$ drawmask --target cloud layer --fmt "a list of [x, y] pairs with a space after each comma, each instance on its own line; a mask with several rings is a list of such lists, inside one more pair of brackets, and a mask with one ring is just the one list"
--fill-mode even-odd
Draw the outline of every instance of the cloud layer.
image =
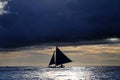
[[8, 3], [7, 1], [0, 1], [0, 15], [2, 15], [6, 13], [8, 13], [8, 11], [4, 9], [5, 7]]
[[[0, 48], [13, 48], [26, 46], [33, 45], [40, 43], [57, 42], [61, 41], [62, 42], [72, 42], [84, 40], [98, 40], [115, 37], [119, 38], [120, 36], [120, 13], [119, 8], [120, 10], [119, 0], [113, 0], [115, 1], [109, 0], [82, 0], [11, 0], [6, 7], [7, 2], [1, 3], [0, 4], [4, 5], [6, 10], [3, 11], [3, 7], [0, 7], [0, 9], [2, 13], [3, 15], [0, 16]], [[3, 14], [4, 13], [7, 11], [11, 12], [8, 14]]]
[[[71, 66], [78, 66], [85, 65], [94, 66], [92, 65], [99, 66], [103, 66], [101, 65], [106, 66], [104, 65], [109, 66], [118, 66], [120, 65], [119, 61], [120, 63], [120, 44], [109, 45], [108, 44], [104, 45], [91, 45], [75, 46], [77, 47], [71, 46], [59, 47], [64, 53], [66, 55], [75, 62], [70, 63]], [[53, 53], [55, 49], [55, 47], [51, 46], [44, 46], [43, 48], [43, 45], [41, 49], [41, 47], [36, 48], [28, 49], [23, 50], [14, 52], [0, 52], [0, 66], [5, 66], [9, 65], [14, 66], [47, 66]], [[68, 63], [67, 65], [69, 65]]]

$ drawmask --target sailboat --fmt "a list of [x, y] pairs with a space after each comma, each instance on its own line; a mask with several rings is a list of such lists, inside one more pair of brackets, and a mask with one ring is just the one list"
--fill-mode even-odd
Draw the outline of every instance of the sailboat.
[[[66, 67], [62, 64], [68, 63], [73, 61], [67, 57], [57, 46], [56, 49], [53, 54], [49, 64], [48, 67], [51, 68], [63, 68]], [[54, 65], [54, 66], [53, 67], [53, 65]]]

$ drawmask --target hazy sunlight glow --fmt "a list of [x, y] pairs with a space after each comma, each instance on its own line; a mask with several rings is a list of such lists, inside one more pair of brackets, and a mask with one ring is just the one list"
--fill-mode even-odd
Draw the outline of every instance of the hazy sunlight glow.
[[118, 38], [110, 38], [106, 40], [110, 41], [115, 42], [117, 41], [120, 41], [120, 39]]

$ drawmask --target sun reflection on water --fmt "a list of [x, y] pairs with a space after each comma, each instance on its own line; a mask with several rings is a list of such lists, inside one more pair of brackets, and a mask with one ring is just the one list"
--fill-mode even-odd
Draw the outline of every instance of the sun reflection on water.
[[58, 69], [52, 69], [48, 71], [43, 73], [42, 75], [47, 78], [49, 78], [53, 80], [91, 80], [92, 74], [92, 73], [93, 72], [89, 71], [90, 70], [84, 67], [74, 67], [72, 68]]
[[118, 66], [119, 67], [108, 66], [110, 67], [106, 66], [98, 66], [94, 67], [77, 67], [61, 68], [52, 68], [36, 67], [1, 67], [0, 70], [0, 80], [119, 80], [120, 76], [119, 71], [120, 71], [120, 67]]

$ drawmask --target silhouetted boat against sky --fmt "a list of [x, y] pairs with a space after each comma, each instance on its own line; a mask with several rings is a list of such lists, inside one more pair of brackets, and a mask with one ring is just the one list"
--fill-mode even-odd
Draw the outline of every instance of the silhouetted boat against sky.
[[64, 68], [64, 65], [62, 64], [68, 63], [73, 61], [69, 59], [57, 46], [56, 49], [53, 54], [50, 62], [48, 67], [51, 68]]

